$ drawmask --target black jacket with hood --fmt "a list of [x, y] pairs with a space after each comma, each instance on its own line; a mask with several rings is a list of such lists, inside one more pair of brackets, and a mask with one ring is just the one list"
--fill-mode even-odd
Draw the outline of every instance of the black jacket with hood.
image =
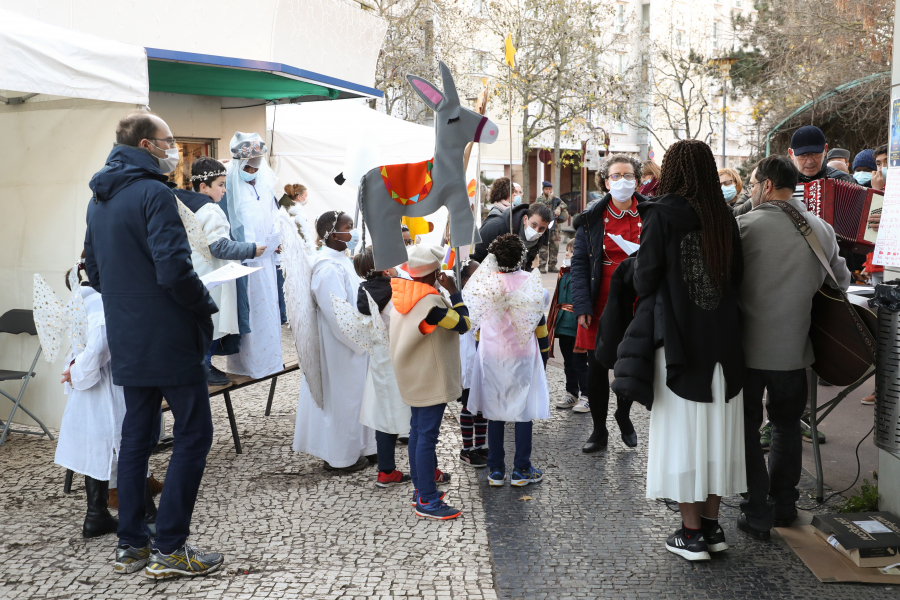
[[682, 398], [699, 402], [713, 402], [711, 386], [716, 363], [721, 363], [726, 383], [726, 400], [735, 397], [743, 388], [744, 366], [741, 319], [737, 291], [743, 276], [743, 261], [740, 234], [735, 218], [729, 212], [728, 221], [732, 228], [732, 246], [733, 258], [730, 279], [720, 291], [711, 281], [702, 256], [702, 238], [700, 218], [686, 199], [676, 194], [667, 194], [641, 204], [638, 208], [643, 222], [641, 240], [634, 271], [634, 292], [644, 301], [655, 294], [653, 322], [654, 348], [665, 347], [667, 388]]
[[90, 185], [94, 195], [88, 207], [85, 243], [85, 267], [92, 287], [102, 294], [111, 359], [113, 382], [121, 386], [145, 387], [179, 386], [199, 383], [206, 380], [205, 355], [210, 345], [213, 329], [211, 316], [219, 310], [193, 269], [189, 242], [171, 189], [155, 158], [141, 149], [116, 145], [109, 155], [105, 166], [93, 176]]
[[[483, 262], [488, 254], [487, 250], [491, 242], [498, 237], [505, 234], [513, 233], [521, 236], [522, 223], [530, 207], [526, 204], [521, 204], [507, 209], [498, 215], [489, 215], [483, 222], [479, 232], [481, 240], [476, 246], [471, 258], [479, 262]], [[523, 269], [530, 270], [532, 264], [537, 255], [541, 245], [545, 245], [549, 239], [549, 230], [543, 233], [529, 248], [526, 242], [527, 254]], [[512, 211], [512, 229], [510, 229], [510, 211]]]

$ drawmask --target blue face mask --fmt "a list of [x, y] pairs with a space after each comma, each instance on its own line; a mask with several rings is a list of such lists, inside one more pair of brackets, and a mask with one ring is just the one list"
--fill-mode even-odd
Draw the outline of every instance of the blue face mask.
[[357, 247], [360, 239], [360, 235], [359, 230], [355, 228], [348, 232], [340, 232], [343, 233], [350, 233], [351, 237], [349, 241], [345, 242], [348, 249], [353, 250]]
[[239, 176], [243, 181], [248, 182], [255, 180], [257, 176], [257, 173], [250, 173], [242, 169], [239, 172]]
[[853, 174], [854, 179], [861, 185], [864, 185], [871, 182], [872, 176], [872, 172], [866, 172], [860, 171]]
[[514, 206], [521, 204], [522, 198], [522, 196], [518, 195], [516, 196], [514, 196], [513, 203]]
[[881, 170], [882, 177], [886, 178], [887, 174], [887, 167], [882, 167]]
[[721, 186], [724, 197], [727, 202], [729, 202], [735, 198], [736, 194], [736, 186], [733, 185], [729, 186]]

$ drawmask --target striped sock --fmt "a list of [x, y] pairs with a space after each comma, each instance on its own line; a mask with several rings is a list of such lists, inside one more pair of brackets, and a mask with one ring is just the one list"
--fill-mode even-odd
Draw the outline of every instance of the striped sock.
[[464, 449], [469, 449], [473, 447], [473, 438], [474, 420], [477, 418], [465, 408], [462, 408], [460, 416], [460, 423]]
[[476, 448], [483, 448], [486, 444], [487, 425], [488, 420], [479, 414], [477, 415], [473, 415], [474, 427], [474, 444]]

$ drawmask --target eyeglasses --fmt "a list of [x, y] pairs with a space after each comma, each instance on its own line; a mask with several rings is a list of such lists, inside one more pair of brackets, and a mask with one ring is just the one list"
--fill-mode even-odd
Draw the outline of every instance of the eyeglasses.
[[811, 163], [818, 162], [823, 156], [824, 152], [810, 152], [794, 156], [801, 162], [807, 163]]
[[768, 180], [767, 179], [763, 179], [758, 181], [750, 183], [750, 190], [752, 191], [755, 186], [764, 182]]
[[170, 146], [174, 146], [177, 144], [177, 140], [173, 137], [169, 138], [147, 138], [148, 140], [155, 141], [163, 141], [167, 142]]
[[612, 174], [607, 177], [612, 181], [618, 181], [624, 178], [626, 180], [631, 181], [635, 180], [635, 175], [632, 173], [628, 173], [623, 175], [621, 174]]

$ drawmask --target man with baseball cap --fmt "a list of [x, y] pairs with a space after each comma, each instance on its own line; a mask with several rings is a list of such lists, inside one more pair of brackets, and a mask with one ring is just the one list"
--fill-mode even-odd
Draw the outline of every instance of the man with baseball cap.
[[[809, 125], [800, 128], [792, 135], [789, 151], [789, 155], [800, 173], [800, 183], [806, 183], [818, 179], [836, 179], [852, 183], [856, 183], [851, 176], [825, 164], [826, 154], [828, 147], [824, 133], [817, 127]], [[802, 188], [799, 196], [802, 198]], [[796, 191], [793, 197], [797, 197]]]

